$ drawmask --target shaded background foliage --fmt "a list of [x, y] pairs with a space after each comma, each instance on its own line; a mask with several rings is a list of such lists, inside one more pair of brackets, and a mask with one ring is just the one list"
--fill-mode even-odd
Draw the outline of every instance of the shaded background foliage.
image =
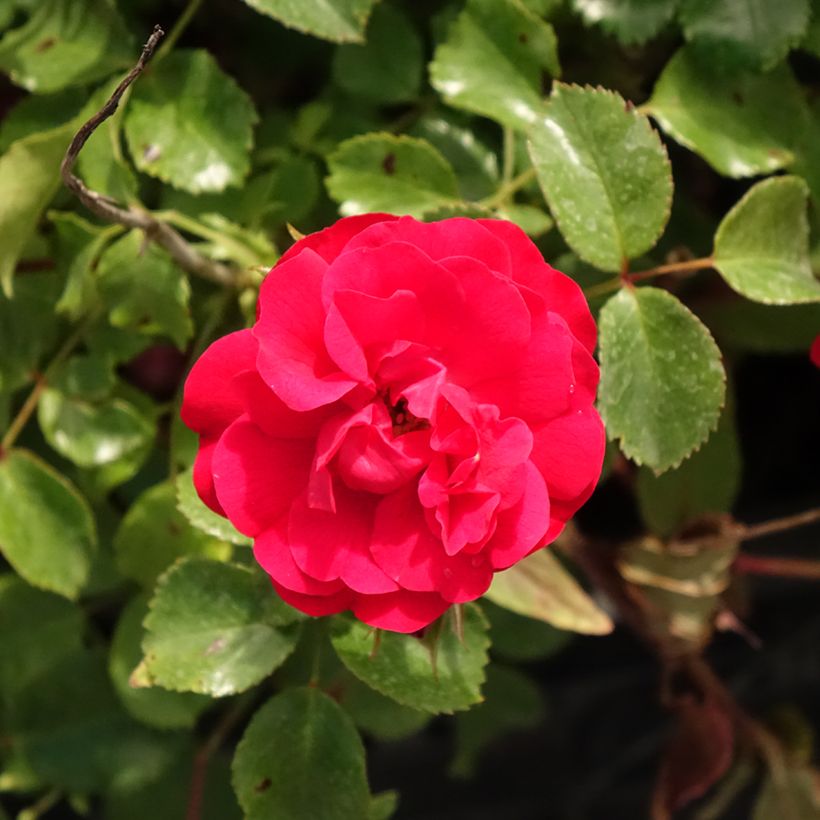
[[[816, 589], [808, 579], [759, 578], [749, 555], [816, 557], [817, 524], [738, 548], [731, 518], [756, 523], [816, 506], [820, 497], [820, 381], [805, 352], [820, 328], [815, 221], [820, 175], [817, 104], [820, 9], [808, 0], [469, 0], [462, 2], [223, 0], [166, 4], [150, 0], [5, 0], [0, 6], [0, 284], [0, 419], [5, 432], [0, 470], [0, 816], [102, 817], [386, 817], [411, 818], [582, 818], [654, 816], [804, 818], [819, 816], [811, 782], [820, 677]], [[346, 619], [309, 622], [275, 600], [249, 558], [247, 540], [198, 504], [187, 473], [196, 443], [178, 421], [179, 385], [191, 361], [215, 336], [252, 321], [258, 282], [291, 240], [287, 224], [306, 234], [347, 213], [379, 209], [425, 217], [497, 215], [520, 223], [550, 260], [581, 282], [601, 316], [602, 408], [612, 440], [604, 478], [560, 552], [587, 586], [602, 567], [653, 613], [642, 628], [686, 658], [705, 656], [755, 721], [753, 731], [661, 653], [661, 664], [624, 628], [633, 622], [610, 588], [587, 597], [548, 553], [532, 565], [537, 585], [513, 573], [479, 607], [467, 607], [462, 643], [447, 622], [421, 639], [385, 635], [374, 659], [370, 632]], [[179, 231], [236, 284], [228, 289], [191, 274], [141, 235], [93, 218], [59, 185], [58, 166], [72, 134], [105, 100], [156, 22], [173, 33], [118, 113], [90, 139], [76, 169], [86, 184], [124, 204], [139, 204]]]

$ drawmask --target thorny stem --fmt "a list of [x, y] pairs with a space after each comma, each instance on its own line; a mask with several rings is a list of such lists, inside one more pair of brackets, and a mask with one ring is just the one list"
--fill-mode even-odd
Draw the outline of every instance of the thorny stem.
[[38, 377], [34, 386], [15, 417], [10, 424], [0, 443], [0, 456], [13, 445], [38, 405], [40, 396], [54, 372], [71, 354], [82, 339], [90, 323], [95, 319], [97, 314], [95, 313], [87, 317], [65, 341], [44, 371]]
[[156, 60], [160, 60], [166, 56], [175, 46], [179, 39], [202, 4], [202, 0], [189, 0], [189, 3], [177, 20], [170, 33], [156, 53]]
[[188, 803], [184, 820], [200, 820], [202, 815], [204, 790], [207, 776], [207, 769], [211, 758], [222, 746], [231, 732], [244, 717], [256, 701], [257, 693], [252, 691], [238, 698], [224, 714], [219, 722], [198, 751], [194, 759], [193, 768], [190, 784]]
[[529, 168], [518, 175], [506, 183], [501, 185], [495, 193], [479, 201], [478, 204], [484, 207], [491, 209], [504, 205], [512, 196], [516, 192], [527, 185], [535, 178], [536, 172], [534, 168]]
[[145, 69], [164, 33], [161, 27], [157, 26], [144, 46], [138, 61], [119, 84], [103, 107], [81, 126], [69, 145], [61, 165], [61, 175], [64, 183], [90, 211], [104, 220], [119, 224], [130, 229], [144, 231], [147, 237], [165, 249], [178, 265], [188, 272], [224, 286], [236, 287], [242, 284], [241, 278], [235, 271], [202, 255], [175, 230], [146, 211], [133, 205], [126, 209], [122, 207], [113, 199], [90, 189], [72, 171], [80, 152], [89, 138], [103, 122], [114, 114], [124, 93]]
[[642, 271], [631, 273], [624, 273], [584, 289], [584, 294], [588, 299], [608, 293], [618, 289], [626, 283], [634, 283], [666, 274], [677, 273], [693, 273], [697, 271], [713, 267], [713, 261], [711, 257], [708, 257], [661, 265]]

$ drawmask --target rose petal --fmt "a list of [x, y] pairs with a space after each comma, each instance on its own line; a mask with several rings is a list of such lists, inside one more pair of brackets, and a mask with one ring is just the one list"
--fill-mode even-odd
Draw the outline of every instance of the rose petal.
[[346, 251], [328, 268], [322, 283], [322, 298], [325, 308], [329, 310], [338, 291], [352, 291], [387, 300], [398, 291], [408, 291], [416, 297], [419, 309], [425, 320], [425, 344], [439, 346], [446, 345], [453, 334], [453, 320], [464, 308], [464, 293], [456, 277], [411, 244], [397, 242], [392, 244], [375, 248], [364, 247]]
[[236, 386], [235, 379], [246, 371], [254, 371], [258, 346], [250, 330], [242, 330], [227, 335], [212, 343], [195, 362], [185, 382], [181, 412], [181, 417], [186, 426], [199, 433], [219, 434], [244, 411], [243, 392]]
[[351, 239], [363, 230], [376, 223], [395, 221], [398, 217], [383, 213], [369, 213], [340, 219], [332, 225], [322, 230], [306, 236], [294, 243], [279, 260], [280, 265], [296, 256], [306, 249], [310, 249], [327, 262], [333, 261], [342, 251]]
[[560, 313], [567, 321], [572, 332], [591, 353], [595, 350], [597, 330], [581, 288], [569, 277], [547, 264], [532, 241], [518, 226], [505, 220], [479, 219], [479, 223], [506, 245], [511, 257], [511, 275], [514, 280], [542, 297], [547, 309]]
[[337, 509], [335, 514], [310, 508], [303, 497], [295, 502], [290, 511], [287, 539], [296, 564], [306, 574], [321, 581], [331, 581], [341, 578], [346, 585], [358, 592], [376, 594], [398, 590], [398, 585], [383, 572], [370, 553], [371, 533], [376, 501], [365, 494], [342, 490], [337, 493]]
[[218, 499], [227, 516], [240, 532], [252, 537], [273, 526], [276, 520], [289, 506], [306, 485], [312, 456], [312, 448], [309, 441], [297, 439], [279, 439], [268, 436], [244, 415], [232, 424], [221, 437], [215, 449], [212, 464], [214, 483]]
[[252, 330], [259, 344], [257, 367], [262, 378], [291, 409], [301, 411], [311, 410], [336, 401], [358, 383], [340, 370], [326, 352], [323, 337], [325, 314], [320, 298], [323, 277], [328, 264], [310, 249], [306, 249], [290, 261], [277, 265], [264, 281], [259, 295], [260, 318]]
[[528, 461], [526, 485], [520, 501], [509, 509], [498, 514], [496, 531], [486, 546], [484, 552], [495, 570], [506, 569], [530, 553], [543, 543], [550, 521], [550, 500], [544, 479], [533, 463]]
[[193, 467], [193, 483], [200, 498], [212, 511], [224, 516], [225, 513], [216, 495], [212, 470], [212, 464], [213, 454], [218, 442], [216, 438], [211, 439], [201, 436], [198, 450]]
[[391, 594], [367, 596], [356, 595], [353, 604], [353, 611], [356, 618], [374, 627], [404, 633], [412, 633], [427, 626], [439, 617], [449, 608], [450, 604], [439, 595], [435, 593], [411, 592], [403, 590]]
[[488, 230], [484, 220], [457, 217], [435, 222], [419, 222], [408, 215], [392, 222], [374, 225], [363, 231], [347, 245], [346, 251], [351, 251], [358, 247], [378, 247], [397, 242], [406, 242], [418, 248], [434, 261], [438, 261], [453, 257], [467, 256], [479, 260], [492, 270], [506, 276], [511, 275], [510, 253], [506, 245]]
[[320, 581], [305, 574], [294, 561], [287, 538], [288, 515], [286, 514], [277, 521], [276, 525], [257, 536], [254, 543], [254, 556], [262, 568], [280, 585], [293, 592], [301, 594], [327, 596], [347, 588], [341, 580], [326, 582]]
[[531, 458], [546, 480], [551, 498], [573, 500], [582, 496], [586, 499], [600, 476], [605, 446], [605, 437], [603, 425], [597, 412], [591, 405], [554, 419], [533, 433], [534, 446]]
[[352, 608], [354, 593], [350, 590], [345, 588], [338, 592], [325, 596], [316, 596], [306, 595], [294, 592], [279, 584], [272, 579], [272, 585], [284, 602], [304, 613], [314, 617], [326, 616], [340, 613]]

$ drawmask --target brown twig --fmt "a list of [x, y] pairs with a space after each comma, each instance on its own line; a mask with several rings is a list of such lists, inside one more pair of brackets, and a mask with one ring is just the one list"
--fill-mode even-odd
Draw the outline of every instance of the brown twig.
[[223, 715], [221, 719], [198, 751], [194, 759], [189, 791], [189, 797], [185, 816], [185, 820], [200, 820], [202, 813], [203, 799], [207, 776], [208, 765], [213, 755], [219, 750], [233, 730], [243, 718], [256, 701], [257, 693], [252, 691], [237, 699]]
[[820, 580], [820, 561], [790, 558], [768, 557], [740, 554], [733, 563], [733, 570], [738, 573], [745, 574], [811, 580]]
[[122, 225], [130, 229], [144, 231], [147, 237], [165, 249], [178, 265], [188, 272], [224, 286], [236, 286], [241, 284], [240, 277], [228, 267], [201, 254], [174, 229], [144, 210], [133, 207], [124, 208], [111, 198], [88, 188], [82, 180], [73, 173], [73, 168], [83, 146], [100, 125], [115, 113], [121, 99], [128, 88], [144, 71], [164, 33], [160, 26], [155, 27], [136, 64], [119, 84], [103, 107], [81, 126], [69, 145], [61, 165], [61, 175], [64, 183], [90, 211], [104, 220]]

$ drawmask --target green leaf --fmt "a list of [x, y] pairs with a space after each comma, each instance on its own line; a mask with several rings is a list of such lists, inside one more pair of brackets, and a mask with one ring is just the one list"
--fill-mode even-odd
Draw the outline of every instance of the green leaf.
[[239, 545], [248, 546], [252, 545], [252, 540], [238, 532], [228, 519], [215, 513], [203, 503], [197, 494], [193, 482], [193, 470], [189, 469], [177, 476], [176, 485], [177, 507], [194, 527], [220, 540]]
[[4, 625], [0, 633], [0, 713], [3, 723], [10, 715], [16, 697], [40, 675], [63, 658], [81, 648], [85, 623], [82, 611], [76, 606], [58, 596], [35, 589], [13, 574], [7, 573], [0, 576], [0, 624]]
[[422, 42], [415, 28], [404, 13], [392, 5], [384, 3], [375, 8], [367, 28], [367, 42], [362, 45], [343, 45], [338, 47], [335, 53], [332, 68], [334, 81], [352, 96], [380, 104], [393, 104], [415, 100], [419, 92], [424, 66], [424, 51]]
[[725, 378], [720, 352], [706, 327], [675, 296], [661, 289], [628, 287], [623, 289], [609, 300], [599, 315], [599, 344], [601, 373], [599, 408], [610, 439], [619, 439], [622, 451], [639, 464], [644, 464], [659, 473], [676, 466], [693, 451], [700, 447], [716, 427], [725, 396]]
[[808, 51], [816, 57], [820, 57], [820, 7], [817, 0], [813, 0], [811, 16], [804, 38], [800, 46], [802, 49]]
[[116, 461], [148, 444], [154, 433], [154, 426], [132, 405], [122, 399], [112, 398], [97, 402], [66, 394], [56, 389], [47, 388], [42, 392], [38, 405], [38, 422], [47, 441], [55, 450], [81, 467], [101, 466]]
[[[733, 177], [743, 177], [769, 173], [789, 165], [794, 159], [794, 149], [807, 111], [802, 90], [787, 65], [781, 65], [764, 74], [747, 71], [716, 72], [710, 60], [688, 47], [679, 50], [667, 64], [656, 84], [646, 108], [665, 132], [682, 145], [699, 154], [721, 174]], [[771, 116], [776, 109], [778, 116]]]
[[381, 740], [396, 740], [415, 734], [432, 719], [429, 713], [402, 705], [390, 698], [377, 692], [345, 671], [345, 676], [333, 690], [340, 692], [338, 700], [351, 716], [360, 729]]
[[549, 215], [539, 208], [531, 205], [513, 203], [497, 210], [497, 216], [515, 223], [531, 237], [538, 237], [548, 232], [555, 225]]
[[370, 798], [366, 775], [364, 748], [351, 720], [331, 698], [314, 688], [294, 688], [274, 697], [255, 714], [237, 748], [233, 763], [234, 787], [247, 820], [270, 820], [275, 817], [290, 820], [361, 820], [368, 816]]
[[427, 210], [458, 201], [457, 184], [453, 170], [440, 153], [424, 140], [384, 133], [375, 133], [353, 138], [342, 143], [328, 159], [330, 175], [325, 182], [331, 197], [340, 203], [340, 213], [348, 215], [377, 211], [418, 216]]
[[423, 639], [410, 635], [384, 631], [378, 633], [378, 643], [374, 646], [376, 633], [367, 625], [347, 617], [334, 618], [331, 642], [339, 657], [352, 673], [372, 688], [406, 706], [433, 713], [447, 713], [468, 708], [481, 700], [481, 685], [484, 680], [488, 645], [486, 620], [477, 605], [466, 605], [463, 611], [463, 641], [458, 638], [449, 615], [439, 620]]
[[787, 176], [763, 180], [752, 187], [724, 218], [716, 232], [713, 257], [714, 265], [731, 287], [747, 298], [767, 304], [791, 304], [820, 301], [820, 282], [815, 278], [810, 264], [808, 243], [809, 229], [807, 215], [808, 186], [799, 177]]
[[457, 107], [492, 118], [509, 127], [526, 130], [543, 115], [542, 87], [544, 71], [555, 77], [560, 75], [556, 38], [553, 28], [530, 11], [517, 0], [468, 0], [466, 7], [453, 24], [447, 40], [438, 46], [430, 67], [430, 82], [447, 102]]
[[242, 566], [198, 559], [189, 559], [176, 564], [159, 581], [145, 622], [146, 632], [143, 642], [145, 672], [148, 680], [174, 691], [196, 692], [219, 697], [243, 691], [260, 682], [282, 663], [293, 650], [298, 638], [299, 624], [293, 623], [299, 616], [276, 596], [266, 576]]
[[663, 537], [670, 536], [688, 522], [708, 513], [729, 512], [739, 489], [741, 465], [739, 446], [732, 412], [728, 408], [722, 415], [717, 429], [702, 447], [675, 469], [658, 476], [645, 467], [639, 470], [636, 485], [637, 497], [643, 519], [652, 532]]
[[189, 728], [194, 725], [199, 715], [211, 702], [209, 697], [188, 692], [172, 692], [156, 687], [135, 687], [130, 680], [132, 674], [142, 659], [143, 620], [148, 612], [148, 601], [146, 596], [138, 595], [131, 600], [122, 612], [112, 638], [108, 663], [109, 673], [115, 689], [124, 707], [136, 719], [148, 725], [163, 729]]
[[483, 600], [482, 607], [490, 622], [490, 639], [493, 654], [515, 662], [538, 660], [552, 656], [568, 645], [572, 639], [572, 632], [557, 628], [546, 622], [517, 614], [488, 600]]
[[54, 346], [60, 326], [54, 316], [54, 305], [59, 293], [60, 282], [54, 272], [27, 274], [16, 282], [14, 298], [10, 299], [0, 294], [0, 392], [12, 392], [32, 379], [43, 357]]
[[369, 809], [368, 820], [390, 820], [397, 809], [399, 802], [399, 795], [397, 791], [392, 790], [383, 792], [373, 796]]
[[613, 35], [624, 45], [641, 44], [656, 35], [672, 19], [680, 0], [572, 0], [572, 6], [575, 12], [580, 14], [586, 25], [600, 25], [604, 30]]
[[672, 193], [671, 171], [664, 147], [646, 117], [634, 110], [614, 91], [556, 84], [548, 104], [546, 116], [540, 118], [531, 131], [530, 154], [550, 210], [567, 242], [580, 257], [603, 270], [619, 271], [626, 260], [639, 256], [654, 246], [669, 217]]
[[318, 37], [336, 42], [361, 42], [370, 12], [377, 0], [244, 0], [251, 7], [276, 19], [287, 27]]
[[0, 123], [0, 152], [6, 152], [15, 141], [31, 136], [35, 133], [49, 131], [67, 123], [75, 118], [81, 110], [85, 95], [81, 89], [71, 88], [52, 94], [32, 95], [23, 98], [5, 115]]
[[469, 120], [453, 111], [450, 115], [434, 114], [421, 118], [409, 132], [410, 135], [427, 140], [450, 163], [456, 176], [460, 193], [465, 200], [478, 200], [488, 196], [495, 192], [499, 181], [499, 171], [496, 153], [485, 144], [468, 124]]
[[113, 3], [108, 0], [44, 0], [34, 5], [31, 15], [25, 24], [6, 33], [0, 44], [0, 70], [9, 74], [14, 82], [35, 93], [45, 93], [59, 90], [68, 86], [90, 83], [130, 64], [134, 57], [133, 42], [129, 32]]
[[0, 287], [9, 298], [12, 292], [12, 280], [17, 262], [21, 257], [27, 243], [34, 233], [42, 213], [60, 186], [59, 167], [73, 132], [73, 126], [69, 125], [54, 130], [35, 134], [13, 143], [9, 150], [0, 157], [0, 247], [4, 248], [0, 262]]
[[5, 731], [13, 752], [37, 775], [50, 785], [81, 793], [98, 790], [114, 784], [134, 786], [157, 777], [175, 758], [178, 744], [169, 741], [133, 721], [121, 708], [107, 675], [103, 653], [96, 650], [82, 650], [68, 656], [45, 672], [24, 692]]
[[151, 587], [159, 575], [179, 557], [197, 555], [226, 560], [230, 558], [232, 550], [229, 545], [194, 528], [177, 508], [175, 486], [168, 481], [150, 488], [140, 495], [124, 516], [114, 539], [118, 567], [123, 574], [146, 587]]
[[734, 0], [683, 0], [679, 16], [686, 39], [695, 42], [699, 48], [709, 51], [713, 60], [767, 69], [772, 67], [786, 56], [790, 48], [798, 44], [806, 31], [809, 19], [809, 0], [779, 0], [775, 4], [768, 0], [745, 0], [741, 4]]
[[43, 461], [25, 450], [16, 449], [0, 454], [0, 550], [15, 570], [32, 585], [75, 599], [88, 578], [92, 553], [96, 547], [97, 537], [93, 515], [85, 500], [71, 483]]
[[115, 327], [137, 329], [146, 334], [165, 333], [182, 349], [194, 330], [189, 310], [190, 286], [184, 274], [164, 252], [151, 243], [146, 245], [142, 233], [132, 231], [108, 247], [100, 258], [97, 270], [99, 289], [109, 309], [109, 319]]
[[474, 773], [477, 761], [483, 749], [498, 738], [517, 729], [532, 729], [543, 719], [545, 710], [539, 688], [527, 677], [517, 670], [492, 664], [488, 668], [483, 702], [467, 712], [460, 713], [455, 717], [456, 733], [456, 751], [450, 767], [451, 774], [460, 777], [469, 777]]
[[608, 634], [614, 628], [611, 619], [595, 603], [549, 550], [543, 549], [530, 555], [509, 569], [496, 574], [486, 596], [495, 604], [523, 616], [540, 620], [560, 629], [594, 635]]
[[170, 53], [135, 85], [125, 118], [125, 131], [131, 155], [138, 169], [189, 192], [220, 191], [228, 186], [241, 184], [250, 170], [250, 153], [253, 142], [253, 127], [258, 118], [251, 99], [230, 76], [224, 73], [210, 54], [203, 50], [183, 50]]

